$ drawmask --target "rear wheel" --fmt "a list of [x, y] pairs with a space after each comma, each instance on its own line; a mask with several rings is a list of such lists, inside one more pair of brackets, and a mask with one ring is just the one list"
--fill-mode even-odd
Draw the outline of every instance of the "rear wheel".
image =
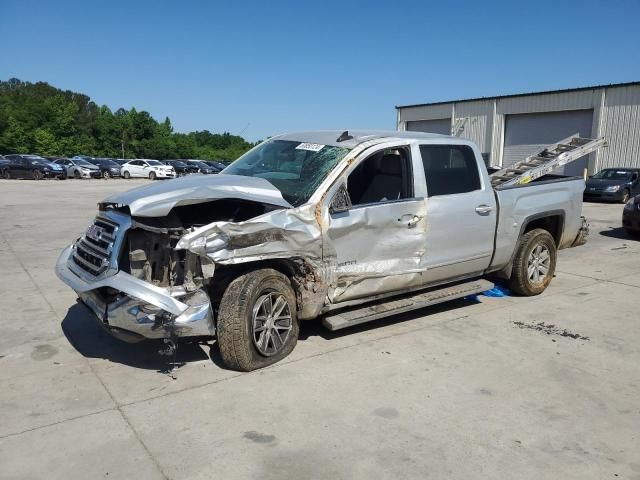
[[102, 175], [104, 179], [108, 179], [112, 177], [111, 176], [108, 170], [105, 170]]
[[629, 200], [631, 197], [631, 195], [629, 189], [624, 189], [622, 193], [621, 203], [626, 204]]
[[217, 331], [217, 341], [224, 364], [229, 368], [242, 371], [250, 371], [273, 364], [286, 357], [293, 349], [297, 343], [299, 328], [296, 312], [296, 298], [288, 278], [278, 271], [271, 269], [262, 269], [240, 276], [229, 284], [221, 300], [218, 316]]
[[556, 247], [554, 239], [549, 232], [543, 229], [534, 229], [523, 235], [519, 242], [513, 264], [512, 274], [509, 283], [509, 288], [520, 295], [529, 296], [538, 295], [544, 291], [552, 280], [555, 270], [557, 255]]
[[36, 169], [32, 171], [32, 178], [35, 180], [41, 180], [43, 177], [43, 173], [39, 170]]
[[123, 176], [125, 179], [129, 179], [130, 178], [130, 174], [129, 171], [124, 171], [123, 174]]
[[149, 179], [151, 180], [155, 180], [156, 178], [156, 173], [152, 171], [152, 172], [149, 173]]
[[8, 180], [11, 179], [11, 175], [8, 169], [3, 172], [3, 174], [4, 178]]

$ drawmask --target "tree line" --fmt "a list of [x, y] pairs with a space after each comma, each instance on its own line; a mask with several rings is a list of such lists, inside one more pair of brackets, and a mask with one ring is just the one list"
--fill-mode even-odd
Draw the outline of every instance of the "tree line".
[[64, 156], [82, 154], [98, 157], [122, 158], [124, 149], [124, 158], [149, 158], [160, 159], [193, 158], [230, 161], [236, 159], [254, 145], [237, 135], [212, 133], [207, 130], [187, 133], [174, 133], [169, 117], [159, 123], [147, 112], [121, 108], [113, 112], [105, 105], [99, 106], [86, 95], [56, 88], [45, 82], [30, 83], [13, 78], [7, 81], [0, 81], [0, 154], [17, 153], [36, 153], [41, 155]]

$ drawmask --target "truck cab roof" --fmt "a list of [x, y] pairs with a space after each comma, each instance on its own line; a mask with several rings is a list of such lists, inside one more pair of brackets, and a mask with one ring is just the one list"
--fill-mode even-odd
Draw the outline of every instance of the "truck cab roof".
[[[366, 141], [381, 139], [405, 139], [428, 140], [448, 138], [457, 142], [462, 140], [456, 137], [439, 134], [408, 131], [379, 130], [328, 130], [324, 131], [307, 131], [288, 133], [273, 137], [279, 140], [297, 141], [325, 145], [337, 146], [351, 149], [360, 144]], [[338, 141], [343, 136], [344, 140]]]

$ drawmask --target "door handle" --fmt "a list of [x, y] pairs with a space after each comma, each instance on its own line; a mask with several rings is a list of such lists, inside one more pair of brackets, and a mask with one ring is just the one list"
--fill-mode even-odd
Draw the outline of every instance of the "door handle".
[[477, 213], [482, 216], [486, 216], [490, 214], [490, 212], [494, 209], [490, 206], [486, 205], [480, 205], [475, 208], [476, 213]]
[[416, 226], [419, 221], [424, 217], [419, 215], [413, 214], [406, 214], [404, 215], [398, 219], [399, 222], [404, 223], [409, 227], [407, 228], [412, 228]]

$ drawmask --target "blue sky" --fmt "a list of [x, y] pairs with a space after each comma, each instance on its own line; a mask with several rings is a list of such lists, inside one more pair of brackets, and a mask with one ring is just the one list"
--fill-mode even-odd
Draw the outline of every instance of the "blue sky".
[[1, 0], [0, 5], [0, 79], [15, 77], [29, 81], [46, 81], [55, 86], [88, 94], [99, 104], [149, 111], [157, 120], [169, 115], [177, 131], [204, 130], [240, 133], [252, 140], [290, 130], [342, 128], [395, 128], [395, 105], [640, 80], [640, 1], [525, 2], [399, 2], [272, 1], [268, 2], [218, 1], [57, 1]]

